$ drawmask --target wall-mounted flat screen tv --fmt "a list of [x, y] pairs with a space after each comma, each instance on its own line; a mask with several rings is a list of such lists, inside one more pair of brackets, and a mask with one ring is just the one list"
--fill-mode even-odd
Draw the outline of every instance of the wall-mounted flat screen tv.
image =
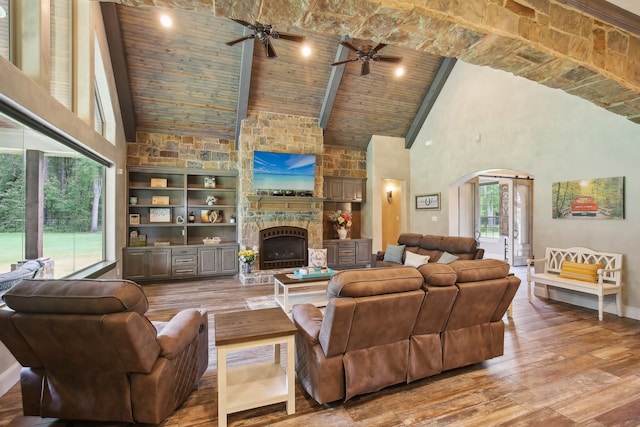
[[316, 159], [315, 155], [311, 155], [258, 151], [254, 151], [254, 167], [253, 186], [255, 190], [287, 190], [311, 192], [315, 190], [315, 167]]

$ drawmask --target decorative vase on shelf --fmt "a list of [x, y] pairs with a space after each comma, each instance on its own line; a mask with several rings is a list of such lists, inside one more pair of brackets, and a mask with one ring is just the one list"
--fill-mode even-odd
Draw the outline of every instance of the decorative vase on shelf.
[[338, 236], [340, 240], [345, 240], [347, 237], [348, 231], [345, 227], [341, 227], [337, 229], [338, 235]]
[[242, 263], [242, 270], [243, 274], [250, 274], [252, 271], [252, 264], [248, 263]]

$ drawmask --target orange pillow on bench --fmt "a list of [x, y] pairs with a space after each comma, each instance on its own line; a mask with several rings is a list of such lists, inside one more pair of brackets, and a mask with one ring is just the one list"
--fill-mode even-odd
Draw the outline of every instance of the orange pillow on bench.
[[603, 268], [603, 265], [599, 263], [590, 264], [567, 261], [566, 260], [562, 262], [561, 271], [558, 277], [584, 281], [587, 282], [597, 283], [598, 279], [597, 270]]

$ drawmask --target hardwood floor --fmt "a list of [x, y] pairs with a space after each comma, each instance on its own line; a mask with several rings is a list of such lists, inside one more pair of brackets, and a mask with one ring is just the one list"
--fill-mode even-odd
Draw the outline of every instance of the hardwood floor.
[[[640, 322], [605, 313], [604, 322], [599, 322], [595, 311], [536, 298], [529, 304], [526, 295], [526, 283], [522, 282], [514, 302], [512, 319], [505, 317], [506, 329], [504, 355], [481, 364], [454, 370], [413, 383], [394, 386], [378, 392], [327, 405], [318, 405], [298, 386], [296, 392], [296, 414], [287, 417], [284, 403], [229, 415], [230, 426], [452, 426], [528, 426], [535, 425], [564, 426], [640, 426]], [[217, 426], [216, 358], [213, 343], [213, 313], [246, 309], [245, 299], [272, 294], [273, 287], [264, 285], [244, 287], [235, 279], [217, 280], [148, 285], [144, 287], [150, 301], [149, 317], [154, 320], [167, 320], [184, 307], [204, 307], [210, 312], [210, 350], [209, 367], [196, 391], [191, 394], [186, 403], [166, 420], [161, 426]], [[0, 426], [104, 426], [113, 424], [75, 423], [20, 416], [22, 412], [19, 384], [0, 398]], [[252, 358], [268, 361], [269, 351], [264, 349], [240, 353], [230, 359], [230, 364], [238, 364]]]

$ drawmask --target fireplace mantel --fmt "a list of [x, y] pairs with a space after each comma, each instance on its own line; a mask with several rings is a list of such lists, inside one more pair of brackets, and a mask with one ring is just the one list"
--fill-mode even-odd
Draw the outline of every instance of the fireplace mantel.
[[290, 211], [288, 212], [322, 211], [324, 198], [312, 197], [286, 196], [247, 195], [248, 202], [248, 211]]

